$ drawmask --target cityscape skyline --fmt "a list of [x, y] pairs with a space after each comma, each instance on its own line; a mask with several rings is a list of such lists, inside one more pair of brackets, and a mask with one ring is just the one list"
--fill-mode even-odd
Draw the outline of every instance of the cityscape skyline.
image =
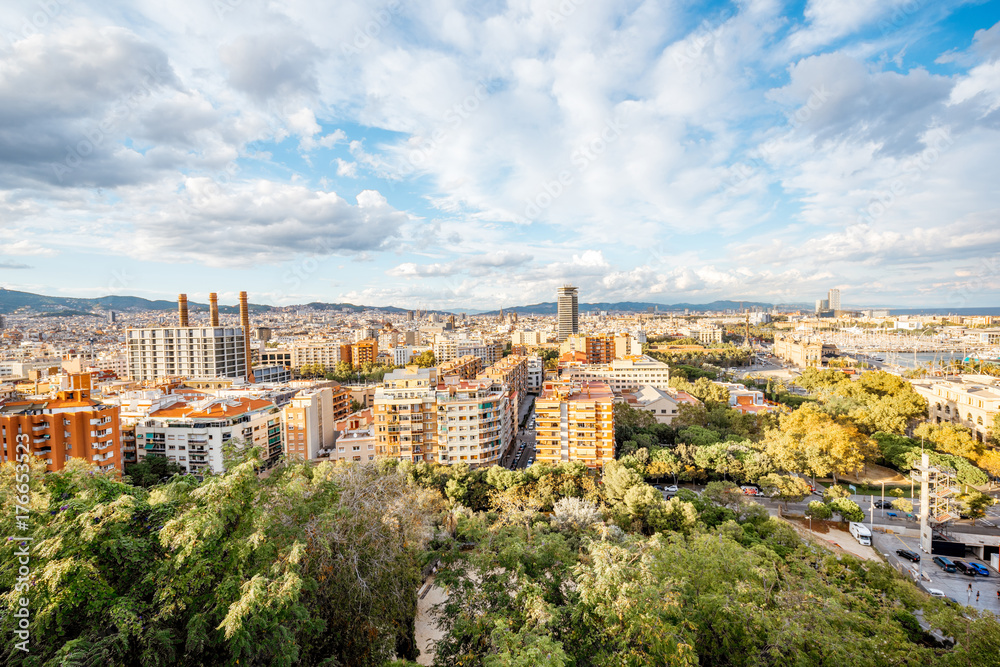
[[182, 4], [179, 12], [137, 3], [128, 12], [95, 3], [7, 3], [0, 10], [0, 90], [9, 101], [0, 146], [0, 284], [10, 289], [69, 296], [127, 294], [168, 299], [194, 285], [214, 285], [224, 295], [244, 288], [275, 305], [325, 301], [451, 309], [545, 302], [559, 285], [572, 282], [593, 301], [709, 302], [718, 299], [808, 303], [831, 288], [852, 294], [852, 304], [965, 308], [995, 304], [1000, 293], [993, 158], [1000, 144], [995, 125], [1000, 8], [997, 3], [773, 2], [743, 3], [550, 3], [412, 8], [400, 4]]

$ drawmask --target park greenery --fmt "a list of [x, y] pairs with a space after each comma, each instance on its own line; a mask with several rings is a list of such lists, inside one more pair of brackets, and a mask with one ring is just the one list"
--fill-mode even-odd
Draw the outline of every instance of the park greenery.
[[[147, 489], [123, 482], [78, 460], [49, 475], [39, 461], [31, 465], [32, 577], [28, 591], [16, 591], [17, 558], [5, 557], [0, 566], [0, 626], [11, 637], [19, 598], [27, 595], [32, 611], [32, 653], [5, 646], [4, 665], [412, 665], [417, 653], [413, 631], [418, 589], [431, 564], [438, 564], [437, 581], [449, 593], [435, 614], [444, 634], [436, 646], [435, 665], [593, 665], [966, 665], [1000, 652], [1000, 624], [990, 615], [930, 598], [886, 565], [831, 553], [742, 495], [735, 483], [711, 482], [699, 496], [685, 489], [669, 500], [646, 483], [649, 463], [644, 454], [628, 455], [597, 473], [578, 464], [538, 465], [519, 471], [398, 462], [290, 464], [258, 479], [253, 450], [227, 472], [201, 481], [181, 476]], [[802, 495], [801, 478], [768, 474], [762, 484], [790, 502]], [[15, 534], [13, 484], [0, 488], [6, 534]], [[816, 505], [815, 515], [851, 517], [851, 507], [840, 497]], [[3, 465], [5, 479], [14, 478], [13, 464]]]

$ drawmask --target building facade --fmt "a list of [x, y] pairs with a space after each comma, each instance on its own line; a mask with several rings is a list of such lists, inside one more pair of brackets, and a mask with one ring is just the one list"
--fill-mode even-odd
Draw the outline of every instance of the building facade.
[[132, 379], [141, 382], [172, 376], [246, 378], [248, 374], [243, 327], [162, 327], [158, 328], [128, 329], [126, 336], [129, 373]]
[[17, 461], [18, 454], [24, 454], [23, 447], [27, 447], [31, 454], [45, 461], [47, 471], [57, 471], [63, 469], [70, 458], [81, 458], [97, 466], [102, 470], [123, 470], [120, 429], [120, 408], [116, 405], [106, 405], [91, 398], [91, 374], [67, 375], [61, 388], [52, 398], [8, 402], [0, 406], [0, 437], [4, 462]]
[[579, 333], [578, 310], [578, 288], [567, 285], [559, 288], [557, 296], [557, 338], [560, 343], [570, 336]]
[[554, 463], [572, 461], [579, 461], [591, 468], [601, 468], [615, 457], [614, 395], [606, 382], [559, 381], [546, 382], [542, 393], [535, 402], [536, 424], [536, 461]]
[[225, 469], [223, 457], [224, 447], [234, 440], [248, 446], [260, 446], [264, 467], [271, 467], [279, 462], [283, 451], [282, 415], [272, 401], [258, 399], [219, 399], [213, 397], [189, 403], [182, 401], [150, 413], [148, 417], [136, 424], [136, 439], [139, 461], [149, 455], [161, 455], [178, 464], [188, 473], [202, 475], [207, 472], [222, 473]]
[[669, 389], [669, 365], [646, 355], [614, 360], [608, 364], [581, 365], [564, 367], [560, 373], [560, 378], [584, 382], [589, 381], [604, 381], [616, 395], [636, 390], [643, 386], [650, 386], [665, 390]]
[[333, 389], [329, 387], [323, 387], [302, 390], [293, 397], [291, 402], [282, 409], [281, 413], [285, 436], [284, 441], [284, 455], [289, 460], [313, 460], [319, 458], [322, 451], [333, 449], [335, 442], [335, 421], [333, 403]]
[[986, 441], [993, 432], [994, 417], [1000, 412], [1000, 388], [995, 384], [997, 379], [986, 376], [962, 376], [952, 378], [911, 380], [915, 391], [928, 401], [929, 420], [935, 423], [949, 422], [969, 428], [979, 441]]

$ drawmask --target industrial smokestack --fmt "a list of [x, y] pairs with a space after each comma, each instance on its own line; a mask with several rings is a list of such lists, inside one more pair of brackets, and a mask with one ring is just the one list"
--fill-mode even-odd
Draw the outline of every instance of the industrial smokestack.
[[218, 293], [209, 293], [210, 319], [210, 326], [215, 327], [219, 327]]
[[178, 301], [179, 327], [189, 327], [187, 298], [186, 294], [179, 294]]
[[254, 382], [254, 376], [251, 361], [250, 342], [249, 319], [249, 312], [247, 292], [244, 291], [239, 293], [239, 299], [240, 319], [243, 330], [246, 368], [247, 374], [247, 380], [250, 384]]

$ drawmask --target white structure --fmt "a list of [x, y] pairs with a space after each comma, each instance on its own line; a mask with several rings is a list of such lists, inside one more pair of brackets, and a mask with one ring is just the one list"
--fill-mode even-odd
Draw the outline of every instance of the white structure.
[[835, 311], [841, 310], [841, 291], [835, 288], [828, 291], [828, 308]]
[[358, 462], [366, 462], [375, 460], [375, 445], [374, 426], [370, 424], [367, 428], [339, 432], [333, 447], [328, 452], [329, 460], [334, 461], [340, 460]]
[[527, 377], [526, 390], [532, 393], [539, 394], [542, 388], [544, 375], [544, 367], [542, 359], [537, 356], [529, 356], [527, 360]]
[[130, 329], [126, 333], [129, 373], [132, 379], [138, 381], [149, 381], [169, 376], [247, 378], [247, 371], [243, 327], [164, 327], [160, 328]]
[[500, 464], [506, 443], [512, 442], [515, 419], [513, 413], [513, 403], [506, 388], [490, 380], [459, 381], [454, 377], [448, 377], [444, 386], [439, 385], [436, 395], [438, 440], [437, 445], [439, 463], [447, 464], [465, 462], [474, 467], [489, 467]]
[[514, 331], [511, 335], [511, 341], [513, 346], [522, 346], [535, 347], [543, 345], [547, 342], [548, 336], [545, 332], [537, 331]]
[[192, 474], [204, 474], [206, 470], [216, 473], [224, 472], [223, 445], [232, 440], [237, 440], [248, 445], [260, 447], [266, 464], [270, 467], [280, 459], [282, 448], [282, 426], [280, 412], [271, 401], [254, 399], [220, 399], [215, 397], [189, 403], [182, 401], [154, 410], [144, 419], [138, 421], [135, 428], [138, 460], [152, 454], [163, 455]]
[[570, 366], [562, 369], [560, 377], [581, 381], [605, 381], [616, 395], [627, 391], [632, 391], [644, 386], [649, 386], [665, 390], [669, 389], [669, 366], [647, 355], [642, 355], [623, 359], [617, 359], [608, 364], [601, 364]]
[[503, 345], [498, 342], [486, 341], [478, 338], [458, 337], [439, 333], [435, 338], [433, 348], [436, 363], [441, 364], [465, 356], [474, 356], [483, 360], [485, 367], [491, 366], [503, 357]]

